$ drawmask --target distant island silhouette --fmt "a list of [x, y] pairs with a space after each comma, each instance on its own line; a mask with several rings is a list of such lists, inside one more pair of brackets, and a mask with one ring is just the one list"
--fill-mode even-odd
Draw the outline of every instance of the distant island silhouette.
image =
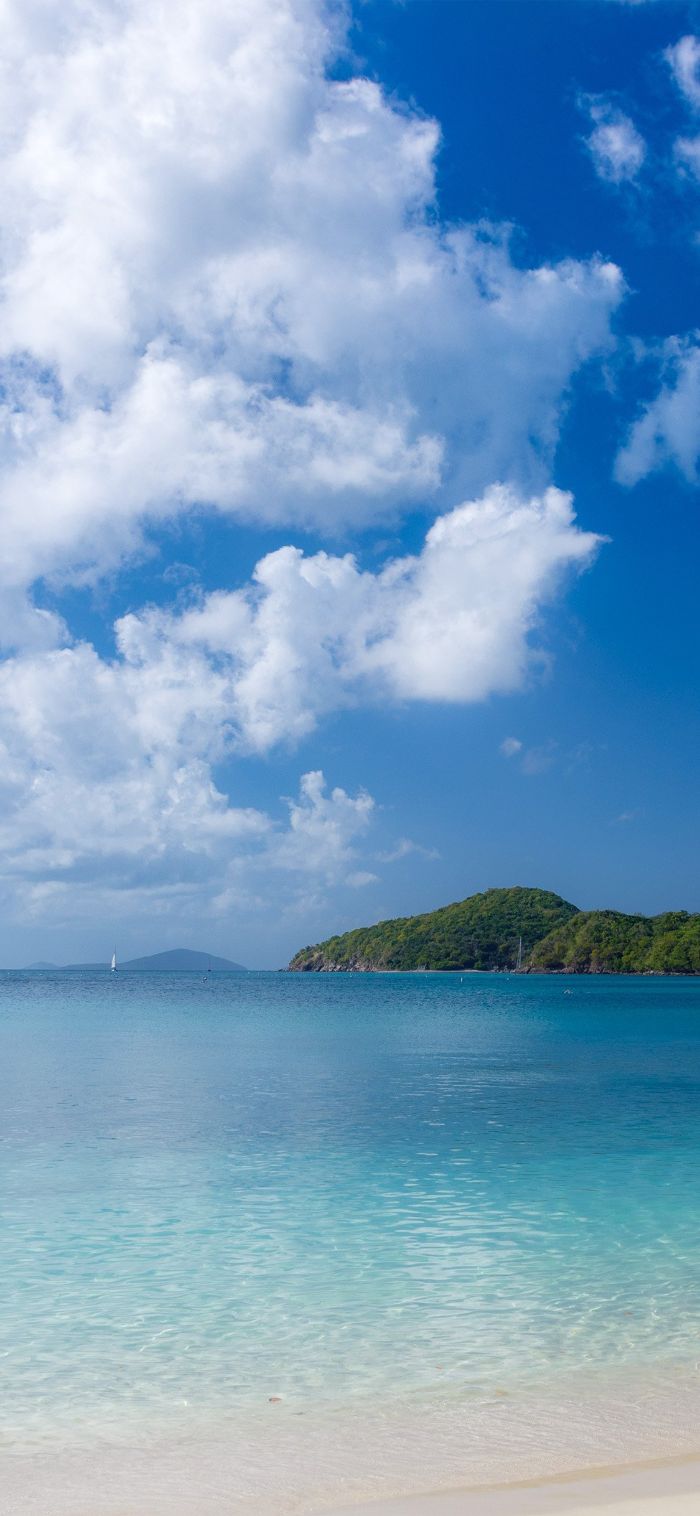
[[[154, 954], [130, 959], [118, 963], [119, 970], [156, 971], [196, 971], [205, 972], [209, 967], [213, 971], [232, 971], [247, 972], [245, 966], [226, 958], [194, 950], [179, 948]], [[97, 962], [73, 963], [61, 965], [40, 961], [27, 965], [27, 969], [61, 970], [66, 971], [109, 969], [109, 954], [104, 960]]]

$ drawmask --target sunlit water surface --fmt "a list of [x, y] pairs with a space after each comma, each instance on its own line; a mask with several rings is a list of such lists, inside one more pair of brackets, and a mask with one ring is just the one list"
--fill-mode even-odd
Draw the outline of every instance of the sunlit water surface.
[[[292, 1439], [305, 1417], [338, 1428], [338, 1447], [351, 1424], [441, 1424], [455, 1460], [487, 1413], [501, 1412], [497, 1443], [514, 1472], [526, 1406], [567, 1404], [624, 1403], [627, 1384], [640, 1430], [639, 1386], [658, 1386], [664, 1413], [650, 1411], [649, 1450], [674, 1452], [674, 1399], [681, 1428], [700, 1349], [699, 1180], [700, 984], [690, 980], [433, 975], [377, 976], [214, 975], [0, 974], [0, 1166], [2, 1241], [0, 1436], [9, 1450], [157, 1444], [212, 1436], [214, 1427], [270, 1438], [271, 1415]], [[668, 1436], [660, 1450], [650, 1431], [666, 1417]]]

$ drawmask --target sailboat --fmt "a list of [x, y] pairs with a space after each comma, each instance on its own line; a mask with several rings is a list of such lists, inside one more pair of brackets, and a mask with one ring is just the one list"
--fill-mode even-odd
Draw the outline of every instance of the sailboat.
[[116, 974], [117, 970], [116, 948], [115, 948], [112, 955], [111, 964], [111, 972]]
[[516, 971], [520, 970], [522, 966], [522, 935], [519, 938], [519, 944], [517, 960], [516, 967]]

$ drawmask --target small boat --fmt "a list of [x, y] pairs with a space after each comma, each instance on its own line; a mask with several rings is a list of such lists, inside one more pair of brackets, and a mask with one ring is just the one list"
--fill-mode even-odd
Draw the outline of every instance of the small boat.
[[111, 964], [111, 972], [116, 974], [117, 970], [116, 948], [115, 948], [112, 955]]

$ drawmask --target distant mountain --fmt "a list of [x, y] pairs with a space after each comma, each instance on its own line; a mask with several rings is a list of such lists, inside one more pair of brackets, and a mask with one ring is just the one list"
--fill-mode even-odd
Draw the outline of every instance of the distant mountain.
[[[117, 963], [120, 970], [162, 971], [177, 971], [186, 970], [203, 972], [210, 968], [216, 971], [231, 971], [248, 972], [243, 965], [227, 959], [188, 949], [175, 949]], [[67, 970], [109, 970], [109, 960], [100, 962], [66, 964], [62, 966]]]
[[52, 962], [40, 960], [25, 966], [26, 970], [56, 970], [59, 966]]
[[437, 970], [515, 970], [521, 937], [523, 950], [521, 972], [580, 973], [700, 974], [700, 914], [669, 912], [650, 917], [606, 910], [585, 912], [547, 891], [519, 888], [493, 889], [424, 915], [387, 921], [340, 935], [299, 951], [289, 965], [290, 970], [337, 972], [432, 969]]
[[228, 959], [192, 950], [180, 948], [125, 961], [119, 965], [122, 969], [175, 971], [182, 970], [204, 971], [210, 966], [212, 970], [247, 972], [244, 966]]

